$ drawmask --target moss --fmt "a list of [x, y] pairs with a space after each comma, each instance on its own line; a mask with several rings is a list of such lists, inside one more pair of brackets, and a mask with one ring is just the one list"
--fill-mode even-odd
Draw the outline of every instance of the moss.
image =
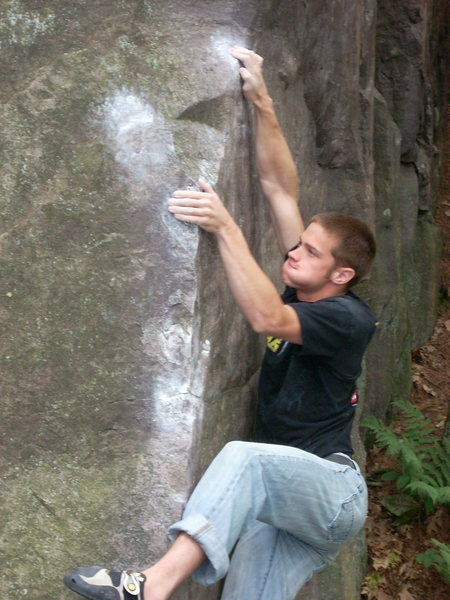
[[73, 175], [77, 177], [83, 176], [90, 181], [96, 181], [97, 176], [104, 173], [105, 161], [105, 147], [101, 144], [97, 142], [88, 141], [74, 149], [72, 155], [72, 159], [69, 164], [70, 169]]
[[[63, 573], [79, 564], [112, 563], [117, 560], [113, 539], [116, 532], [126, 527], [120, 515], [121, 507], [120, 490], [126, 491], [125, 482], [133, 477], [133, 469], [128, 462], [114, 461], [99, 468], [89, 466], [89, 459], [83, 464], [72, 462], [63, 457], [54, 457], [49, 460], [45, 458], [30, 460], [25, 464], [18, 466], [8, 478], [3, 497], [2, 519], [5, 539], [8, 539], [8, 555], [4, 557], [1, 584], [5, 597], [15, 599], [27, 596], [35, 598], [37, 590], [40, 597], [61, 597]], [[33, 548], [32, 561], [23, 560]], [[7, 573], [16, 573], [12, 579]]]
[[29, 10], [26, 9], [26, 3], [19, 0], [7, 0], [0, 9], [0, 32], [5, 40], [7, 45], [31, 46], [39, 37], [54, 30], [56, 26], [56, 18], [54, 13], [47, 7], [40, 7]]

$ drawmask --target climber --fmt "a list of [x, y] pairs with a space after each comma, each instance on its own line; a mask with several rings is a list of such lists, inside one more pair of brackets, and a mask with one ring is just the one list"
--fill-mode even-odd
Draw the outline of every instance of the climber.
[[281, 276], [286, 288], [281, 296], [252, 256], [242, 232], [211, 186], [202, 179], [199, 190], [176, 190], [168, 201], [168, 210], [180, 221], [195, 224], [214, 236], [235, 301], [255, 332], [267, 335], [267, 346], [260, 377], [257, 434], [256, 442], [231, 442], [216, 456], [189, 498], [180, 521], [169, 527], [170, 548], [155, 564], [141, 571], [112, 571], [99, 567], [78, 568], [65, 577], [65, 584], [72, 590], [89, 599], [164, 600], [189, 576], [207, 586], [226, 576], [221, 600], [293, 600], [301, 586], [316, 572], [335, 559], [343, 543], [357, 534], [364, 524], [367, 507], [367, 489], [359, 467], [352, 457], [350, 434], [357, 396], [355, 382], [360, 374], [363, 354], [375, 330], [375, 318], [368, 306], [349, 289], [367, 273], [375, 253], [375, 241], [368, 227], [356, 218], [338, 213], [318, 213], [304, 229], [297, 199], [297, 170], [279, 125], [262, 74], [262, 58], [250, 50], [235, 45], [230, 52], [239, 62], [244, 96], [255, 108], [257, 169], [284, 261]]

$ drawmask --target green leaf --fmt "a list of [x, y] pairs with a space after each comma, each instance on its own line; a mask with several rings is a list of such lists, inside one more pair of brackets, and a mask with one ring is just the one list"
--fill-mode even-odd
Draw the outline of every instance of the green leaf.
[[422, 553], [418, 554], [416, 557], [416, 561], [421, 563], [427, 568], [432, 566], [448, 581], [450, 582], [450, 546], [447, 545], [433, 538], [432, 537], [432, 542], [436, 547], [437, 549], [431, 548]]
[[391, 472], [386, 472], [381, 475], [380, 478], [381, 480], [386, 481], [393, 481], [397, 479], [400, 475], [399, 473], [389, 471]]
[[406, 494], [394, 494], [385, 497], [381, 500], [381, 504], [391, 513], [396, 516], [403, 516], [412, 513], [417, 514], [418, 511], [420, 511], [420, 503], [410, 496]]
[[400, 489], [404, 488], [410, 483], [411, 479], [410, 475], [405, 473], [404, 473], [398, 477], [397, 481], [397, 485], [398, 489]]
[[398, 471], [386, 471], [379, 478], [384, 481], [396, 481], [397, 488], [405, 493], [386, 497], [382, 502], [383, 506], [393, 515], [397, 517], [394, 523], [399, 524], [421, 513], [430, 514], [435, 511], [438, 506], [450, 504], [450, 472], [449, 465], [450, 441], [445, 438], [439, 441], [430, 435], [435, 431], [429, 420], [425, 418], [419, 409], [408, 401], [397, 401], [392, 404], [404, 413], [404, 421], [405, 427], [403, 435], [398, 435], [394, 432], [392, 427], [384, 424], [378, 419], [372, 416], [366, 418], [363, 424], [373, 431], [378, 445], [386, 448], [386, 453], [394, 457], [397, 463], [394, 467]]

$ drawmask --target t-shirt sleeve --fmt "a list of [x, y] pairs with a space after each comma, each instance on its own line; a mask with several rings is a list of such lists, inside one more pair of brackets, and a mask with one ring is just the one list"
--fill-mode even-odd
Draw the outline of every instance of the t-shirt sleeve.
[[302, 354], [327, 356], [331, 356], [348, 343], [352, 334], [353, 317], [347, 306], [335, 299], [326, 301], [313, 303], [303, 302], [290, 304], [298, 314], [301, 323], [302, 337], [303, 342], [301, 348]]

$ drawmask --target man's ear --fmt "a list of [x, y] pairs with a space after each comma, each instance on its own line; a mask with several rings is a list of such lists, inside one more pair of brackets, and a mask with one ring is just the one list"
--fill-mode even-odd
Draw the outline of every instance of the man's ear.
[[355, 277], [356, 273], [354, 269], [349, 267], [339, 267], [332, 272], [331, 278], [332, 282], [338, 285], [346, 285]]

